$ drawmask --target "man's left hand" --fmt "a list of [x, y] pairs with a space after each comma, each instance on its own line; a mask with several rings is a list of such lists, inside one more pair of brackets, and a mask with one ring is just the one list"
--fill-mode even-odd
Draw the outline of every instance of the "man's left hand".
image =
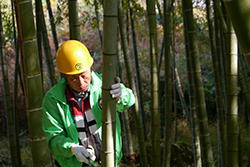
[[116, 77], [116, 81], [119, 82], [112, 85], [111, 86], [110, 94], [112, 95], [112, 98], [116, 98], [118, 104], [119, 103], [121, 99], [122, 89], [121, 91], [120, 78], [118, 77]]

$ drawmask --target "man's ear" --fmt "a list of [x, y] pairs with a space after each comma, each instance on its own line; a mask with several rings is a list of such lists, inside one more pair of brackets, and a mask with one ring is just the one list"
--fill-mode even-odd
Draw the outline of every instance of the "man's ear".
[[66, 75], [66, 74], [61, 73], [61, 75], [65, 80], [68, 85], [68, 81]]

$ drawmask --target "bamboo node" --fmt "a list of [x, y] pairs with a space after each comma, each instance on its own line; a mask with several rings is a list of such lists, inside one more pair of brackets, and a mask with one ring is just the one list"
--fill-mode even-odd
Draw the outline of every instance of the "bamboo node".
[[30, 138], [30, 141], [34, 142], [39, 141], [45, 140], [45, 137], [43, 135], [42, 137], [32, 138]]
[[28, 112], [39, 111], [43, 109], [42, 107], [38, 107], [40, 108], [27, 109]]
[[102, 153], [107, 154], [114, 154], [114, 151], [102, 151]]
[[[31, 38], [33, 39], [23, 40], [23, 43], [28, 43], [32, 42], [37, 41], [37, 38]], [[21, 1], [24, 2], [31, 2], [29, 1]]]
[[116, 120], [114, 121], [102, 121], [102, 123], [107, 124], [112, 124], [116, 122]]
[[41, 73], [36, 73], [38, 74], [26, 75], [27, 80], [28, 79], [38, 77], [42, 76], [41, 75]]

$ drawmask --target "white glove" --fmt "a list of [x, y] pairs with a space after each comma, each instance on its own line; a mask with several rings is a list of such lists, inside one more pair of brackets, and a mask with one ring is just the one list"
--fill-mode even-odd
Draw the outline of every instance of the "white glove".
[[89, 164], [89, 162], [88, 158], [90, 158], [90, 155], [87, 150], [86, 150], [84, 146], [78, 145], [72, 145], [70, 149], [70, 150], [76, 157], [78, 161], [83, 162], [87, 164]]
[[94, 161], [95, 161], [96, 158], [94, 148], [90, 145], [89, 145], [86, 150], [89, 152], [90, 156], [89, 158]]
[[110, 94], [112, 95], [112, 98], [116, 98], [118, 104], [119, 103], [121, 99], [122, 89], [121, 91], [120, 78], [118, 77], [116, 77], [116, 81], [119, 82], [112, 85], [111, 86]]

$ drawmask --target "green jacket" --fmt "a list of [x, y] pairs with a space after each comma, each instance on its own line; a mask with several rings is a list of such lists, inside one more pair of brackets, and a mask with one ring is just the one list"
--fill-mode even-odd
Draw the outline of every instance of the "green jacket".
[[[78, 139], [78, 132], [72, 118], [69, 105], [66, 100], [65, 89], [66, 91], [66, 82], [63, 78], [59, 82], [46, 93], [43, 102], [43, 129], [44, 133], [47, 143], [48, 147], [57, 160], [61, 166], [71, 167], [81, 167], [83, 162], [79, 162], [75, 156], [71, 153], [70, 148], [72, 144], [79, 144]], [[95, 119], [97, 123], [98, 129], [101, 129], [102, 121], [102, 111], [99, 107], [98, 102], [102, 97], [102, 82], [101, 75], [94, 72], [92, 72], [91, 80], [90, 93], [90, 105]], [[135, 103], [135, 99], [132, 91], [121, 84], [122, 90], [122, 98], [120, 103], [116, 105], [116, 110], [122, 112], [131, 107]], [[122, 157], [121, 127], [119, 118], [116, 112], [116, 164], [117, 166]]]

